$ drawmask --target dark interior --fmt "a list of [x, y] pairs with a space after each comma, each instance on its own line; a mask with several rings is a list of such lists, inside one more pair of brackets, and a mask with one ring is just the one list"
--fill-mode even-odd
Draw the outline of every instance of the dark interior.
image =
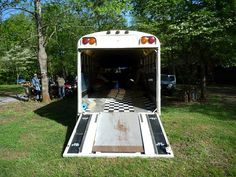
[[95, 51], [95, 56], [98, 61], [98, 63], [101, 67], [108, 68], [127, 67], [137, 67], [139, 63], [139, 60], [142, 55], [142, 51], [133, 49], [134, 50], [99, 50]]
[[131, 89], [135, 85], [137, 86], [141, 84], [141, 76], [138, 72], [141, 64], [141, 60], [144, 56], [142, 50], [138, 49], [124, 49], [122, 50], [94, 50], [84, 52], [91, 55], [86, 59], [82, 60], [82, 72], [87, 80], [88, 90], [89, 93], [100, 90], [107, 90], [121, 88], [127, 89]]
[[[92, 50], [84, 50], [82, 53], [82, 71], [85, 83], [83, 91], [86, 90], [88, 95], [90, 95], [96, 92], [99, 93], [103, 92], [107, 90], [116, 89], [134, 90], [135, 89], [142, 90], [146, 91], [149, 87], [147, 81], [149, 77], [155, 76], [155, 58], [151, 55], [155, 55], [154, 50], [140, 49], [111, 49], [107, 50], [101, 49], [94, 49]], [[155, 80], [155, 78], [152, 79]]]
[[151, 98], [151, 100], [155, 100], [156, 85], [155, 82], [155, 64], [156, 54], [153, 50], [133, 49], [119, 49], [109, 50], [96, 49], [92, 50], [86, 50], [82, 52], [82, 96], [85, 98], [96, 98], [96, 107], [94, 111], [102, 111], [105, 105], [105, 101], [97, 98], [113, 98], [120, 101], [120, 99], [125, 100], [132, 100], [132, 106], [134, 106], [136, 112], [137, 108], [146, 109], [143, 101], [144, 97], [147, 98]]

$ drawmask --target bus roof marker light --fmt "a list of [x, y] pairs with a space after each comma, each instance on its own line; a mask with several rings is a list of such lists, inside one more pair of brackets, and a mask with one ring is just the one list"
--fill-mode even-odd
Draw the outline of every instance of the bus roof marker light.
[[118, 29], [115, 33], [115, 34], [119, 34], [120, 32]]
[[126, 29], [125, 34], [128, 34], [130, 32], [127, 30]]

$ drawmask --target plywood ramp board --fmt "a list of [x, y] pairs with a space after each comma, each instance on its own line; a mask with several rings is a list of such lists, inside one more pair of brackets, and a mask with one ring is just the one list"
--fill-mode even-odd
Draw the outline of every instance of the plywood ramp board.
[[97, 120], [98, 122], [96, 134], [93, 148], [93, 152], [109, 152], [113, 153], [118, 152], [118, 153], [139, 152], [143, 153], [144, 151], [139, 121], [138, 115], [139, 114], [130, 112], [128, 113], [102, 113], [99, 115]]

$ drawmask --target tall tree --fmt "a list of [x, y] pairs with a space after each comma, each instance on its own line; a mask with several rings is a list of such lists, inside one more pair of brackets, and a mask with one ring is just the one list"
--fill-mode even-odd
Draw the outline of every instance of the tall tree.
[[3, 83], [5, 81], [12, 80], [10, 79], [14, 78], [14, 83], [19, 76], [19, 75], [23, 75], [28, 78], [31, 77], [28, 75], [33, 73], [29, 72], [30, 71], [31, 71], [33, 66], [35, 63], [36, 57], [34, 53], [30, 48], [22, 47], [19, 45], [11, 45], [11, 49], [4, 53], [5, 54], [1, 57], [0, 58], [0, 78], [4, 78], [2, 79]]
[[37, 56], [39, 63], [42, 80], [42, 91], [43, 101], [46, 102], [50, 102], [50, 98], [48, 89], [48, 85], [47, 66], [47, 55], [45, 47], [46, 41], [45, 42], [45, 37], [43, 29], [42, 14], [41, 4], [41, 0], [25, 1], [20, 1], [22, 2], [11, 0], [6, 0], [3, 2], [4, 8], [5, 9], [1, 9], [1, 12], [5, 10], [5, 11], [11, 9], [19, 10], [29, 14], [33, 16], [35, 21], [36, 27], [36, 31], [38, 39], [37, 42], [38, 49]]
[[[2, 63], [0, 69], [0, 81], [3, 83], [15, 83], [16, 74], [15, 76], [16, 71], [13, 66], [15, 63], [10, 61], [13, 61], [19, 57], [23, 62], [25, 56], [27, 60], [27, 64], [31, 59], [29, 66], [27, 66], [27, 70], [19, 70], [21, 74], [25, 76], [26, 78], [30, 78], [30, 75], [37, 71], [38, 64], [36, 58], [36, 51], [35, 42], [36, 36], [34, 30], [34, 24], [31, 18], [22, 14], [16, 14], [12, 15], [7, 19], [6, 19], [0, 23], [0, 63]], [[10, 62], [6, 63], [7, 57]]]
[[34, 5], [35, 9], [34, 13], [36, 25], [38, 40], [38, 59], [40, 67], [41, 74], [42, 80], [42, 91], [43, 101], [45, 102], [49, 102], [50, 100], [48, 82], [47, 69], [47, 55], [45, 47], [45, 37], [43, 31], [42, 17], [41, 2], [40, 0], [34, 0]]
[[[71, 74], [75, 76], [76, 70], [76, 59], [77, 59], [75, 50], [79, 36], [93, 31], [91, 27], [87, 24], [86, 20], [76, 14], [71, 12], [72, 6], [69, 5], [68, 2], [62, 2], [60, 3], [49, 3], [44, 5], [44, 12], [43, 16], [45, 24], [48, 24], [45, 30], [47, 35], [50, 40], [47, 45], [48, 59], [48, 68], [50, 73], [59, 73], [64, 75], [65, 77]], [[53, 36], [50, 34], [54, 34]]]
[[99, 1], [89, 0], [82, 0], [78, 2], [79, 1], [70, 0], [70, 2], [72, 6], [74, 11], [78, 14], [80, 18], [86, 19], [88, 25], [97, 31], [115, 29], [121, 29], [126, 27], [127, 25], [127, 20], [125, 16], [128, 12], [132, 10], [132, 7], [130, 3], [130, 0], [103, 0]]
[[[138, 28], [142, 28], [159, 36], [162, 42], [162, 55], [166, 62], [167, 63], [171, 63], [178, 66], [176, 71], [186, 84], [191, 84], [200, 80], [201, 98], [205, 100], [206, 73], [210, 65], [213, 65], [225, 63], [236, 63], [234, 60], [235, 56], [235, 52], [232, 49], [236, 42], [230, 39], [235, 35], [235, 9], [235, 4], [230, 0], [225, 1], [209, 0], [194, 0], [190, 1], [180, 0], [169, 0], [171, 1], [162, 0], [158, 1], [150, 0], [144, 2], [148, 5], [143, 6], [144, 0], [138, 0], [133, 2], [134, 5]], [[229, 52], [226, 57], [220, 57], [220, 55], [224, 54], [227, 48]]]

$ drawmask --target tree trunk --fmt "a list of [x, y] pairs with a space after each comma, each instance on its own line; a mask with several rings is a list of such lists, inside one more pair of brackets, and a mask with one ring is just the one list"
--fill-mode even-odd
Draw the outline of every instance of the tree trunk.
[[43, 102], [48, 102], [52, 101], [50, 99], [48, 85], [47, 68], [47, 54], [45, 48], [45, 39], [43, 35], [42, 22], [41, 8], [41, 4], [40, 0], [34, 0], [35, 8], [35, 15], [37, 31], [38, 39], [38, 55], [37, 55], [40, 67], [41, 74], [42, 88], [42, 92]]
[[206, 100], [206, 70], [205, 65], [203, 61], [201, 61], [201, 79], [200, 83], [201, 89], [201, 94], [200, 99], [202, 100]]
[[172, 73], [170, 74], [176, 75], [176, 70], [175, 63], [174, 54], [173, 50], [171, 50], [171, 54], [172, 68]]

